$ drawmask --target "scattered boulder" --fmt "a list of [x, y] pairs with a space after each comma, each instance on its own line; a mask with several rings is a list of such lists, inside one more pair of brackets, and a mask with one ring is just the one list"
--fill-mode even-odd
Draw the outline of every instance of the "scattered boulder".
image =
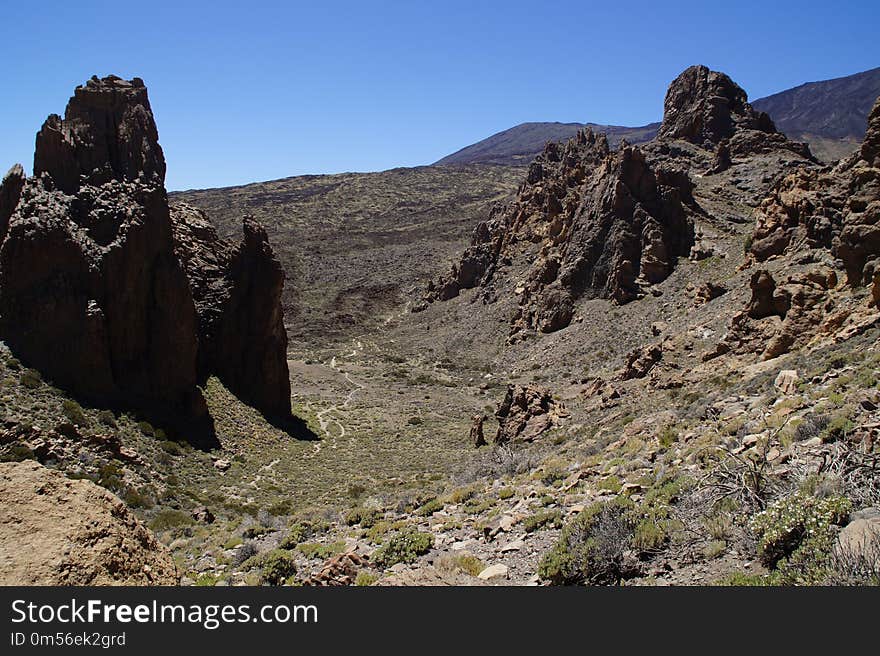
[[365, 557], [353, 552], [345, 552], [329, 558], [322, 566], [321, 570], [304, 581], [303, 585], [308, 586], [326, 587], [337, 586], [353, 586], [360, 570], [369, 565]]
[[725, 294], [729, 290], [723, 285], [709, 281], [705, 282], [694, 290], [694, 303], [698, 306], [703, 305]]
[[486, 581], [490, 581], [502, 579], [506, 580], [508, 577], [508, 573], [509, 569], [506, 565], [498, 563], [498, 564], [491, 565], [485, 568], [478, 574], [478, 578]]
[[785, 395], [790, 395], [796, 393], [799, 379], [797, 370], [781, 370], [774, 381], [775, 388]]
[[835, 548], [835, 554], [838, 558], [855, 566], [860, 566], [874, 572], [880, 567], [880, 508], [868, 508], [852, 514], [851, 521], [840, 531]]
[[652, 368], [662, 359], [663, 349], [662, 343], [656, 343], [643, 347], [634, 349], [628, 354], [625, 366], [620, 375], [620, 379], [625, 380], [643, 378], [648, 375]]
[[207, 506], [198, 506], [192, 510], [191, 515], [195, 521], [205, 524], [212, 524], [215, 520], [215, 516]]
[[484, 435], [483, 425], [486, 417], [481, 412], [472, 416], [472, 424], [470, 432], [470, 440], [474, 447], [478, 448], [487, 444]]
[[569, 416], [563, 404], [553, 399], [551, 393], [543, 388], [529, 385], [525, 386], [510, 384], [505, 397], [499, 405], [495, 413], [499, 423], [499, 427], [494, 442], [500, 444], [516, 440], [523, 441], [532, 441], [546, 431], [558, 424], [561, 418]]
[[0, 463], [0, 529], [0, 584], [12, 585], [177, 585], [179, 576], [170, 552], [147, 530], [122, 501], [104, 489], [87, 480], [69, 480], [62, 473], [46, 468], [32, 460], [16, 463]]

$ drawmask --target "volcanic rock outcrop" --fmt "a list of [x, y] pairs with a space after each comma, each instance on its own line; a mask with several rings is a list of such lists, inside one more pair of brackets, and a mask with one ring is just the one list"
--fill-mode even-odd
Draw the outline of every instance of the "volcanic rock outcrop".
[[880, 98], [869, 115], [867, 133], [860, 151], [833, 168], [801, 170], [780, 180], [774, 187], [759, 209], [750, 249], [751, 254], [759, 263], [775, 256], [807, 249], [827, 249], [843, 262], [848, 284], [855, 286], [871, 285], [880, 266]]
[[172, 224], [176, 253], [185, 266], [198, 313], [200, 342], [198, 368], [200, 382], [215, 373], [234, 394], [271, 417], [283, 418], [290, 414], [290, 386], [287, 362], [287, 338], [281, 307], [284, 272], [269, 245], [265, 230], [249, 216], [243, 219], [243, 239], [238, 245], [218, 238], [216, 230], [204, 212], [186, 205], [171, 207]]
[[[791, 142], [776, 130], [768, 116], [749, 106], [746, 93], [726, 75], [696, 65], [684, 71], [670, 86], [666, 96], [663, 121], [657, 140], [638, 148], [623, 142], [612, 152], [605, 137], [586, 128], [566, 144], [550, 143], [531, 165], [513, 203], [495, 208], [487, 221], [476, 226], [470, 246], [448, 274], [429, 284], [425, 297], [412, 309], [421, 311], [431, 302], [452, 299], [464, 288], [483, 287], [482, 299], [489, 303], [498, 296], [492, 288], [507, 284], [519, 297], [519, 309], [512, 320], [511, 341], [524, 331], [554, 332], [571, 324], [578, 299], [601, 297], [623, 304], [638, 298], [670, 275], [680, 257], [689, 255], [695, 242], [693, 218], [702, 213], [693, 196], [693, 184], [686, 171], [695, 165], [689, 154], [702, 148], [714, 152], [710, 173], [721, 173], [734, 165], [734, 158], [781, 150], [792, 151], [797, 161], [808, 164], [813, 160], [806, 145]], [[510, 265], [525, 254], [532, 266], [521, 281], [500, 279], [513, 276]], [[682, 147], [682, 140], [700, 147]], [[703, 163], [706, 157], [693, 155]]]
[[768, 114], [756, 110], [749, 104], [746, 92], [724, 73], [713, 71], [704, 66], [691, 66], [680, 74], [669, 86], [664, 103], [664, 117], [657, 137], [662, 140], [685, 140], [710, 150], [716, 150], [716, 161], [711, 172], [723, 170], [729, 165], [730, 156], [758, 152], [780, 147], [795, 151], [805, 157], [812, 158], [805, 144], [790, 141], [777, 131]]
[[[218, 264], [229, 268], [214, 280], [218, 302], [193, 293], [199, 286], [180, 251], [164, 186], [165, 163], [144, 82], [111, 76], [77, 87], [63, 118], [50, 115], [37, 136], [33, 177], [24, 181], [20, 168], [11, 170], [0, 189], [0, 231], [0, 334], [18, 356], [57, 384], [92, 402], [132, 409], [205, 445], [213, 443], [213, 424], [197, 384], [223, 358], [221, 377], [263, 411], [290, 415], [289, 387], [266, 389], [286, 378], [285, 339], [277, 335], [281, 311], [277, 296], [281, 282], [270, 249], [254, 227], [240, 249]], [[253, 374], [255, 366], [269, 368], [263, 380]], [[200, 328], [207, 325], [215, 332], [200, 340]], [[228, 374], [245, 360], [245, 371]], [[186, 248], [199, 251], [198, 238]], [[277, 397], [286, 393], [286, 403]]]
[[490, 220], [477, 226], [471, 245], [449, 275], [430, 285], [425, 301], [452, 299], [461, 289], [490, 284], [497, 269], [512, 258], [520, 242], [539, 244], [539, 251], [520, 293], [520, 312], [511, 332], [529, 328], [551, 333], [567, 326], [573, 318], [575, 300], [582, 297], [606, 297], [623, 304], [638, 297], [645, 286], [662, 281], [669, 275], [678, 257], [687, 255], [693, 243], [693, 225], [685, 205], [692, 202], [690, 181], [682, 171], [651, 167], [641, 150], [623, 143], [617, 152], [610, 151], [605, 135], [597, 135], [587, 127], [565, 145], [550, 143], [531, 166], [513, 204], [495, 209]]
[[49, 469], [33, 461], [0, 463], [0, 561], [0, 585], [178, 585], [179, 576], [171, 554], [143, 525], [118, 497], [88, 480], [69, 480], [61, 472]]
[[550, 392], [543, 388], [535, 386], [509, 385], [505, 396], [494, 414], [500, 424], [494, 440], [495, 444], [501, 444], [516, 440], [530, 442], [546, 431], [558, 424], [560, 419], [569, 416], [563, 404], [554, 400]]

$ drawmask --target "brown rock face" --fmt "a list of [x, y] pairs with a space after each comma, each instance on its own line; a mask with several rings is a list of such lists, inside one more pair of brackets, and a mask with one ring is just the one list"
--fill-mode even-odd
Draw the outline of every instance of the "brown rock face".
[[478, 448], [487, 444], [484, 435], [484, 430], [483, 425], [486, 417], [482, 414], [475, 414], [472, 418], [472, 425], [470, 431], [470, 440], [474, 447]]
[[529, 273], [520, 300], [521, 309], [511, 332], [528, 328], [550, 333], [567, 326], [573, 318], [575, 300], [582, 297], [607, 297], [623, 304], [638, 297], [643, 287], [666, 279], [678, 258], [688, 254], [693, 243], [693, 225], [685, 205], [691, 201], [692, 186], [685, 173], [650, 166], [639, 149], [623, 144], [617, 152], [611, 152], [604, 136], [595, 134], [588, 127], [565, 145], [551, 143], [533, 163], [515, 201], [510, 206], [496, 208], [490, 220], [477, 226], [471, 245], [450, 274], [429, 287], [427, 302], [455, 297], [461, 289], [489, 284], [498, 270], [510, 258], [517, 242], [540, 243], [540, 254]]
[[285, 274], [273, 253], [263, 228], [248, 216], [243, 221], [244, 238], [238, 245], [219, 239], [214, 227], [203, 212], [183, 204], [171, 209], [176, 252], [186, 268], [199, 317], [199, 376], [202, 381], [213, 373], [237, 396], [270, 417], [285, 418], [291, 415], [289, 374], [286, 360], [287, 338], [280, 304]]
[[179, 576], [170, 552], [142, 525], [121, 500], [88, 480], [69, 480], [62, 474], [31, 461], [17, 463], [0, 463], [0, 561], [0, 585], [178, 585]]
[[866, 134], [860, 150], [860, 158], [868, 165], [875, 168], [880, 168], [880, 98], [877, 99], [868, 117]]
[[175, 236], [187, 229], [174, 230], [164, 185], [165, 165], [145, 88], [138, 78], [129, 83], [113, 76], [78, 87], [62, 120], [51, 116], [38, 135], [34, 177], [24, 182], [20, 170], [13, 169], [0, 188], [0, 218], [10, 215], [0, 250], [0, 334], [18, 356], [57, 384], [90, 401], [135, 410], [205, 446], [214, 445], [213, 424], [196, 384], [210, 372], [219, 372], [230, 387], [266, 412], [290, 415], [289, 388], [285, 355], [286, 342], [278, 299], [284, 279], [259, 227], [249, 224], [241, 247], [222, 246], [223, 255], [209, 256], [217, 240], [213, 229], [190, 231], [189, 249], [204, 255], [217, 269], [209, 269], [204, 286], [187, 278], [187, 259], [179, 254]]
[[833, 169], [799, 171], [780, 180], [759, 208], [750, 252], [758, 262], [774, 256], [811, 248], [827, 249], [843, 261], [849, 284], [855, 286], [870, 285], [880, 265], [880, 161], [877, 156], [880, 139], [880, 101], [870, 114], [867, 134], [861, 150], [851, 158], [842, 162]]
[[783, 284], [779, 284], [767, 270], [759, 270], [753, 274], [751, 280], [751, 298], [746, 309], [733, 318], [731, 328], [726, 338], [707, 359], [730, 352], [747, 353], [760, 353], [763, 360], [775, 358], [807, 343], [824, 329], [832, 328], [835, 320], [834, 306], [828, 297], [828, 291], [838, 283], [834, 270], [817, 267], [808, 271], [790, 276]]
[[556, 425], [562, 417], [569, 416], [562, 404], [554, 400], [548, 390], [535, 386], [508, 385], [507, 393], [495, 412], [500, 425], [494, 441], [497, 445], [515, 440], [524, 441], [532, 441], [543, 433]]
[[723, 73], [712, 71], [704, 66], [691, 66], [680, 74], [669, 86], [664, 103], [664, 117], [657, 136], [663, 139], [681, 139], [711, 148], [734, 135], [737, 130], [743, 129], [756, 130], [767, 133], [776, 133], [775, 127], [766, 113], [756, 111], [748, 104], [746, 92]]
[[658, 140], [682, 139], [716, 152], [716, 159], [709, 173], [718, 173], [731, 166], [731, 155], [745, 155], [782, 148], [793, 151], [808, 159], [813, 159], [806, 144], [789, 141], [783, 134], [779, 134], [767, 113], [757, 111], [749, 104], [746, 92], [725, 74], [710, 70], [704, 66], [691, 66], [680, 74], [668, 88], [664, 104], [664, 118], [658, 133]]
[[9, 171], [0, 183], [0, 244], [5, 238], [8, 228], [9, 220], [19, 201], [26, 179], [22, 165], [16, 164]]
[[142, 182], [156, 187], [164, 184], [165, 160], [158, 142], [158, 134], [143, 81], [137, 77], [129, 82], [113, 75], [102, 79], [95, 77], [76, 89], [67, 106], [63, 121], [57, 114], [50, 115], [37, 135], [33, 174], [38, 177], [45, 172], [52, 178], [57, 189], [73, 195], [83, 184], [100, 185], [113, 180]]

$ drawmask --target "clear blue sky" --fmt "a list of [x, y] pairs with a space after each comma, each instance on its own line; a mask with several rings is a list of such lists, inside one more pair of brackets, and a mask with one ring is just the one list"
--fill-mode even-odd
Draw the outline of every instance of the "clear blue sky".
[[638, 125], [660, 119], [666, 85], [684, 68], [697, 62], [728, 73], [755, 99], [804, 82], [837, 77], [880, 66], [880, 1], [832, 2], [731, 0], [727, 2], [575, 1], [540, 0], [496, 2], [441, 0], [430, 2], [224, 2], [98, 2], [4, 2], [0, 27], [0, 169], [19, 161], [30, 171], [35, 133], [48, 113], [61, 113], [74, 87], [95, 74], [145, 78], [168, 162], [168, 189], [230, 185], [308, 173], [373, 170], [426, 164], [493, 133], [525, 121], [574, 121]]

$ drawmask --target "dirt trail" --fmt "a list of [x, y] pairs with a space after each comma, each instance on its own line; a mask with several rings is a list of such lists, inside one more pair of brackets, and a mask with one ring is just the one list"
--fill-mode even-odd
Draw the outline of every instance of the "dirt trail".
[[[340, 440], [346, 436], [346, 428], [339, 417], [331, 415], [348, 409], [353, 401], [356, 394], [366, 387], [352, 378], [349, 372], [343, 372], [344, 380], [353, 387], [348, 393], [342, 403], [334, 404], [315, 414], [319, 424], [320, 429], [324, 434], [324, 439], [316, 442], [312, 456], [320, 453], [323, 443], [327, 441], [330, 449], [336, 449]], [[352, 359], [364, 351], [364, 344], [358, 339], [354, 339], [355, 348], [349, 353], [342, 357]], [[337, 357], [333, 356], [328, 365], [331, 370], [339, 372]], [[338, 428], [337, 433], [331, 430], [332, 424]]]

